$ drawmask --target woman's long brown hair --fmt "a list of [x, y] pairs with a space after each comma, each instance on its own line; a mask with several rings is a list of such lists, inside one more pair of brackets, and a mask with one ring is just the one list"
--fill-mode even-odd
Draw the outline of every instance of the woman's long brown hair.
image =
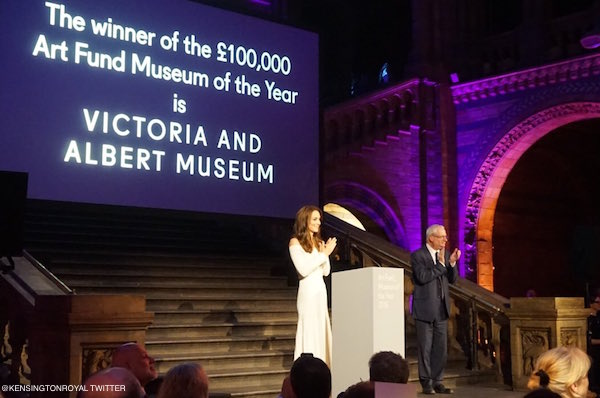
[[294, 226], [293, 235], [299, 242], [302, 248], [308, 253], [312, 252], [313, 248], [318, 246], [323, 240], [321, 237], [320, 230], [311, 237], [311, 234], [308, 228], [308, 225], [313, 212], [318, 211], [321, 219], [323, 218], [322, 212], [318, 207], [311, 205], [306, 205], [299, 209], [296, 215]]

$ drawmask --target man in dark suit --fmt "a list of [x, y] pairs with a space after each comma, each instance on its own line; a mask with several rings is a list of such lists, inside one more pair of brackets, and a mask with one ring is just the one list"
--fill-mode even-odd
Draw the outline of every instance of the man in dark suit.
[[456, 248], [451, 254], [444, 249], [448, 239], [444, 226], [435, 224], [427, 229], [425, 246], [411, 253], [412, 279], [414, 284], [413, 303], [412, 315], [415, 320], [418, 343], [418, 364], [419, 378], [425, 394], [432, 394], [439, 393], [450, 394], [454, 392], [442, 384], [443, 373], [447, 357], [447, 324], [450, 312], [449, 283], [454, 283], [458, 276], [456, 264], [462, 253]]

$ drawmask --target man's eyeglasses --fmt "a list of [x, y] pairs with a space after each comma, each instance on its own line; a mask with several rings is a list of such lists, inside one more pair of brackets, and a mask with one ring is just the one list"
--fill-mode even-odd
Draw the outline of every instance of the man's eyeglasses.
[[439, 238], [446, 239], [447, 241], [449, 237], [446, 235], [433, 235], [434, 237]]

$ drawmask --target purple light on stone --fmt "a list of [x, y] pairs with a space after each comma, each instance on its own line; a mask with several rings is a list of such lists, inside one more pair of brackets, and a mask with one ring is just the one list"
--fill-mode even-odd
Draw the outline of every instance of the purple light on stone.
[[459, 77], [457, 73], [451, 73], [450, 75], [450, 79], [452, 83], [458, 83], [460, 81]]
[[411, 242], [402, 223], [392, 208], [383, 197], [369, 187], [358, 183], [347, 181], [339, 181], [334, 184], [326, 188], [328, 197], [333, 202], [343, 206], [348, 206], [358, 210], [370, 217], [375, 223], [383, 229], [391, 242], [403, 248], [409, 250], [411, 246]]
[[599, 47], [600, 47], [600, 30], [596, 28], [594, 31], [587, 34], [580, 39], [580, 43], [584, 49], [595, 49]]
[[265, 0], [250, 0], [250, 2], [258, 5], [265, 6], [271, 6], [271, 1]]

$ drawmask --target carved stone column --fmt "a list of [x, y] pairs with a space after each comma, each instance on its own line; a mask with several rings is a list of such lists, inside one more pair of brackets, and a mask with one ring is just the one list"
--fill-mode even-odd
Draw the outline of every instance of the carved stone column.
[[528, 298], [516, 297], [510, 299], [510, 309], [507, 313], [510, 321], [512, 373], [513, 389], [525, 389], [528, 380], [538, 356], [549, 349], [559, 346], [576, 346], [586, 351], [587, 316], [589, 315], [589, 309], [584, 308], [584, 298], [550, 297]]
[[[44, 296], [38, 299], [30, 332], [29, 363], [32, 370], [31, 384], [80, 384], [90, 374], [107, 366], [110, 362], [112, 349], [125, 342], [136, 342], [144, 344], [146, 330], [153, 320], [153, 314], [145, 310], [145, 297], [140, 295], [69, 295], [67, 296]], [[61, 398], [75, 398], [76, 392], [59, 394]]]

